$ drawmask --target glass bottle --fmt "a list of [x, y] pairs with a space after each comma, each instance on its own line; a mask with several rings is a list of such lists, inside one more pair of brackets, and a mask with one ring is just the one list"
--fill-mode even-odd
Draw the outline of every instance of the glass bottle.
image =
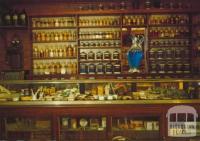
[[88, 52], [88, 60], [94, 60], [95, 58], [95, 53], [93, 51], [89, 51], [91, 52]]
[[16, 26], [17, 24], [18, 26], [18, 14], [16, 10], [15, 10], [13, 14], [12, 15], [12, 24]]
[[120, 74], [121, 72], [121, 65], [118, 63], [117, 63], [113, 65], [113, 73], [116, 74]]
[[20, 25], [27, 25], [27, 19], [28, 21], [27, 16], [25, 9], [23, 9], [21, 13], [20, 12], [19, 17]]
[[88, 74], [95, 74], [96, 72], [96, 68], [95, 64], [92, 63], [88, 65]]
[[80, 54], [80, 60], [87, 60], [87, 52], [86, 54], [83, 50]]
[[111, 60], [111, 53], [109, 51], [105, 51], [104, 54], [104, 60]]
[[108, 74], [112, 74], [113, 72], [113, 65], [111, 63], [107, 63], [105, 67], [105, 73]]
[[96, 70], [97, 74], [104, 74], [105, 68], [103, 64], [104, 63], [99, 63], [98, 65], [97, 63]]
[[11, 10], [7, 12], [6, 12], [4, 16], [4, 24], [7, 26], [11, 25]]
[[118, 52], [117, 50], [113, 52], [113, 58], [111, 59], [115, 60], [119, 60], [120, 59], [120, 55], [119, 50]]
[[88, 70], [87, 72], [88, 68], [87, 70], [87, 65], [83, 63], [81, 63], [80, 66], [80, 74], [87, 74]]
[[103, 53], [100, 51], [99, 50], [96, 54], [96, 60], [102, 60], [103, 58]]

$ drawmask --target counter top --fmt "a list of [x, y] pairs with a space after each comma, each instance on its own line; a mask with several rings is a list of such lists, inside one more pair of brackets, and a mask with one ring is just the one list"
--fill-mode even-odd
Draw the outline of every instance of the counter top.
[[115, 105], [139, 105], [143, 104], [141, 105], [162, 104], [200, 104], [200, 99], [185, 99], [183, 100], [116, 100], [108, 101], [110, 100], [98, 101], [19, 101], [15, 102], [11, 101], [0, 102], [0, 107], [5, 107], [22, 106], [31, 107], [48, 106], [53, 106], [57, 107], [67, 106], [71, 107], [72, 106], [91, 106]]

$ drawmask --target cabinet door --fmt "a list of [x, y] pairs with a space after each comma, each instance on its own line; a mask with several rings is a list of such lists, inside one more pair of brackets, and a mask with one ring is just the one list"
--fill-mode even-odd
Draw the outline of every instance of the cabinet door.
[[121, 140], [123, 139], [128, 141], [131, 140], [145, 140], [143, 141], [151, 140], [155, 140], [153, 141], [159, 140], [160, 137], [159, 132], [159, 117], [155, 116], [145, 116], [137, 117], [131, 116], [127, 116], [125, 117], [112, 117], [112, 139], [115, 141]]
[[98, 141], [107, 140], [107, 134], [106, 129], [107, 125], [106, 121], [106, 117], [102, 116], [97, 116], [93, 117], [89, 116], [64, 116], [60, 118], [61, 132], [61, 141]]
[[9, 118], [5, 118], [5, 125], [6, 139], [9, 140], [50, 140], [52, 139], [51, 130], [51, 121], [49, 118], [45, 118], [21, 117], [7, 117]]

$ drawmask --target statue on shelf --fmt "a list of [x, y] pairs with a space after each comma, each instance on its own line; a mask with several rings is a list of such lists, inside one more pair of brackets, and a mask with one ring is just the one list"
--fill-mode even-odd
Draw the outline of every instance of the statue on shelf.
[[127, 53], [127, 57], [129, 66], [130, 67], [129, 72], [133, 73], [138, 72], [140, 72], [139, 67], [140, 66], [144, 55], [142, 47], [142, 45], [144, 41], [144, 36], [142, 35], [132, 35], [132, 44], [130, 48]]

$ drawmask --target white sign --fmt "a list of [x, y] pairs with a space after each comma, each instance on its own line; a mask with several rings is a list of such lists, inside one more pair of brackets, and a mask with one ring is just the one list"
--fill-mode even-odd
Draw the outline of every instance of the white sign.
[[[196, 136], [196, 119], [198, 116], [198, 115], [194, 107], [190, 106], [183, 105], [179, 105], [177, 106], [171, 107], [168, 111], [166, 116], [168, 119], [168, 136], [173, 137], [192, 137]], [[179, 116], [180, 117], [183, 116], [185, 117], [185, 119], [183, 118], [182, 120], [179, 120]], [[184, 122], [183, 120], [184, 119]]]

